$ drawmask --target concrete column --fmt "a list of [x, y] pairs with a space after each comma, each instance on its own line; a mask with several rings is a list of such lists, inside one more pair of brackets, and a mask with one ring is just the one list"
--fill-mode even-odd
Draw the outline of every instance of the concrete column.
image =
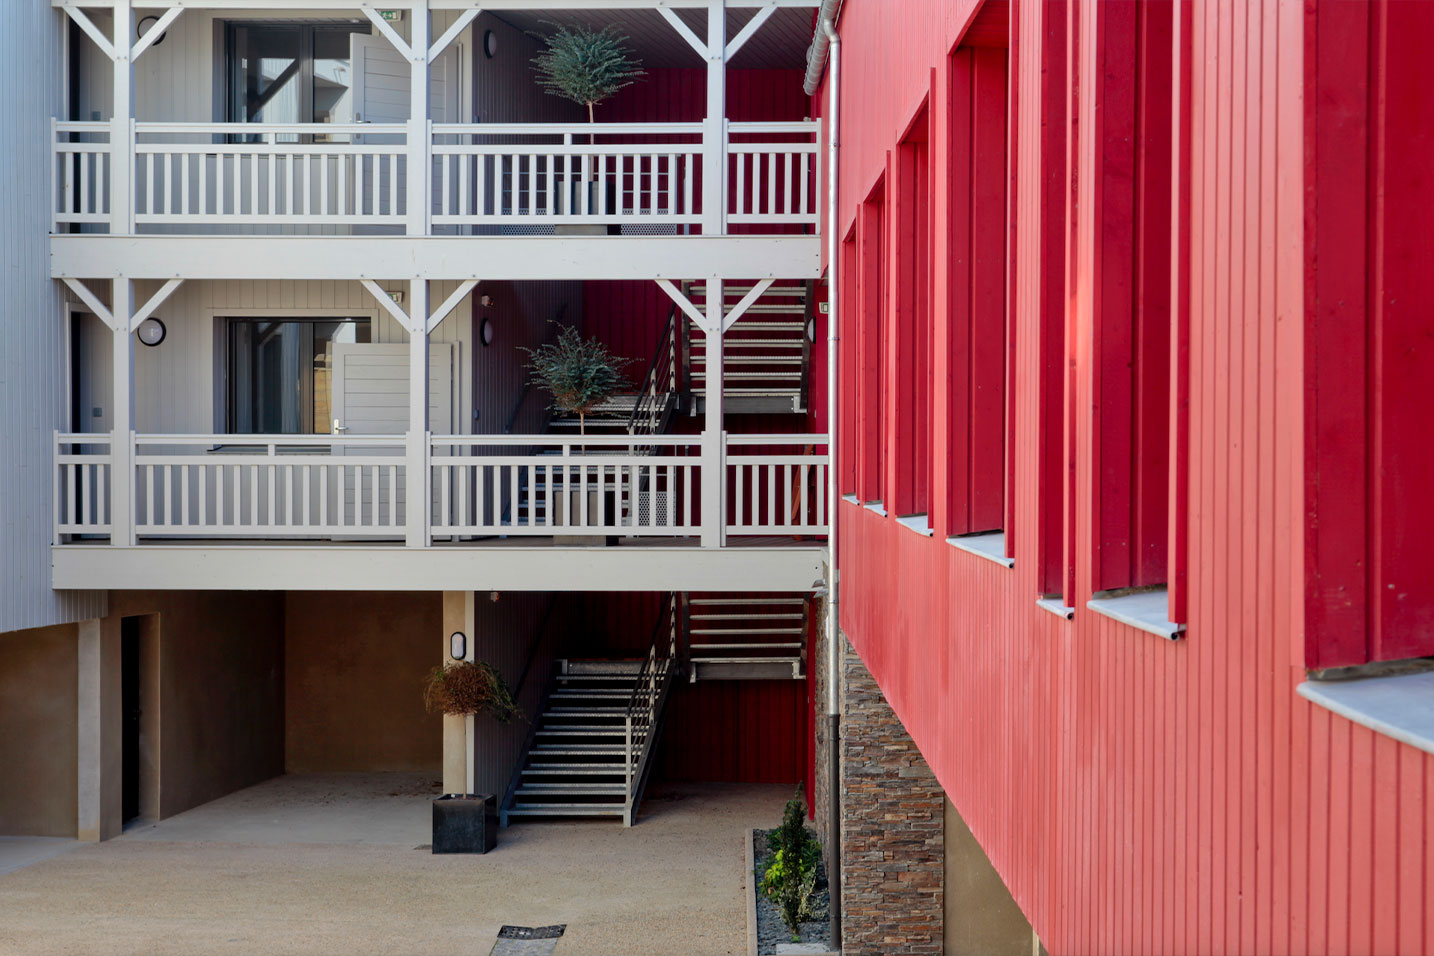
[[78, 626], [77, 682], [77, 838], [95, 843], [121, 833], [123, 808], [122, 778], [123, 768], [120, 636], [118, 618], [84, 620]]
[[[445, 793], [470, 792], [472, 788], [473, 770], [473, 747], [472, 718], [443, 715], [443, 789]], [[470, 591], [448, 592], [443, 593], [443, 627], [441, 656], [440, 661], [445, 663], [450, 660], [450, 635], [459, 630], [467, 636], [466, 660], [474, 660], [474, 594]]]

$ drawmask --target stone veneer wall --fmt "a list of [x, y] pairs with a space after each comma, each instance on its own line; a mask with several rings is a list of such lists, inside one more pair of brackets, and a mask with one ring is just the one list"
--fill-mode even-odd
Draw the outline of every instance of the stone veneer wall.
[[842, 637], [841, 806], [842, 953], [846, 956], [885, 956], [889, 954], [942, 954], [943, 948], [944, 894], [944, 792], [862, 661]]

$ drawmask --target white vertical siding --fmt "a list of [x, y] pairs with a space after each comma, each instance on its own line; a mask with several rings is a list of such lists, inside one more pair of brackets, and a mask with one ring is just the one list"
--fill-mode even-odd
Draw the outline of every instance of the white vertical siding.
[[48, 278], [49, 124], [63, 106], [63, 14], [50, 8], [47, 0], [11, 0], [5, 4], [4, 28], [0, 32], [0, 86], [6, 97], [5, 121], [0, 124], [0, 265], [0, 331], [5, 345], [0, 350], [0, 497], [0, 632], [51, 625], [104, 615], [106, 606], [105, 592], [54, 592], [50, 586], [51, 493], [50, 468], [53, 429], [67, 429], [67, 334], [58, 287]]

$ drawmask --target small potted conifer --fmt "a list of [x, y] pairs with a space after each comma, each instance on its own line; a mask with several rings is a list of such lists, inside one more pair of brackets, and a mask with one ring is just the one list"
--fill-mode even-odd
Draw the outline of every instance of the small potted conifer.
[[[531, 61], [539, 77], [538, 83], [546, 92], [585, 106], [590, 123], [595, 123], [595, 108], [618, 91], [632, 84], [645, 75], [640, 62], [624, 44], [627, 38], [610, 25], [600, 30], [593, 30], [580, 24], [562, 25], [554, 23], [555, 31], [547, 35], [531, 34], [545, 44], [544, 49]], [[581, 180], [571, 183], [567, 197], [569, 214], [579, 213], [584, 207], [579, 190], [586, 189], [588, 211], [601, 209], [599, 199], [606, 185], [593, 177], [591, 167], [585, 164]], [[567, 225], [558, 227], [558, 234], [605, 234], [608, 228], [600, 225]], [[594, 133], [589, 133], [589, 144], [595, 143]]]
[[[485, 715], [501, 723], [508, 723], [523, 716], [503, 678], [490, 663], [463, 660], [449, 662], [432, 670], [425, 681], [424, 698], [427, 711], [462, 717]], [[464, 793], [444, 794], [433, 801], [432, 824], [433, 828], [432, 853], [485, 853], [496, 847], [497, 821], [496, 795]]]

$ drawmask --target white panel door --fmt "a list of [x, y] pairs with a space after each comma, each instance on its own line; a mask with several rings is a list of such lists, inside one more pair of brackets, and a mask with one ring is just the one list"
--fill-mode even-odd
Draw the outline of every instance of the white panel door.
[[[408, 344], [334, 344], [333, 349], [332, 407], [336, 434], [361, 435], [404, 435], [408, 426]], [[429, 429], [436, 434], [452, 434], [453, 414], [455, 343], [429, 343]]]

